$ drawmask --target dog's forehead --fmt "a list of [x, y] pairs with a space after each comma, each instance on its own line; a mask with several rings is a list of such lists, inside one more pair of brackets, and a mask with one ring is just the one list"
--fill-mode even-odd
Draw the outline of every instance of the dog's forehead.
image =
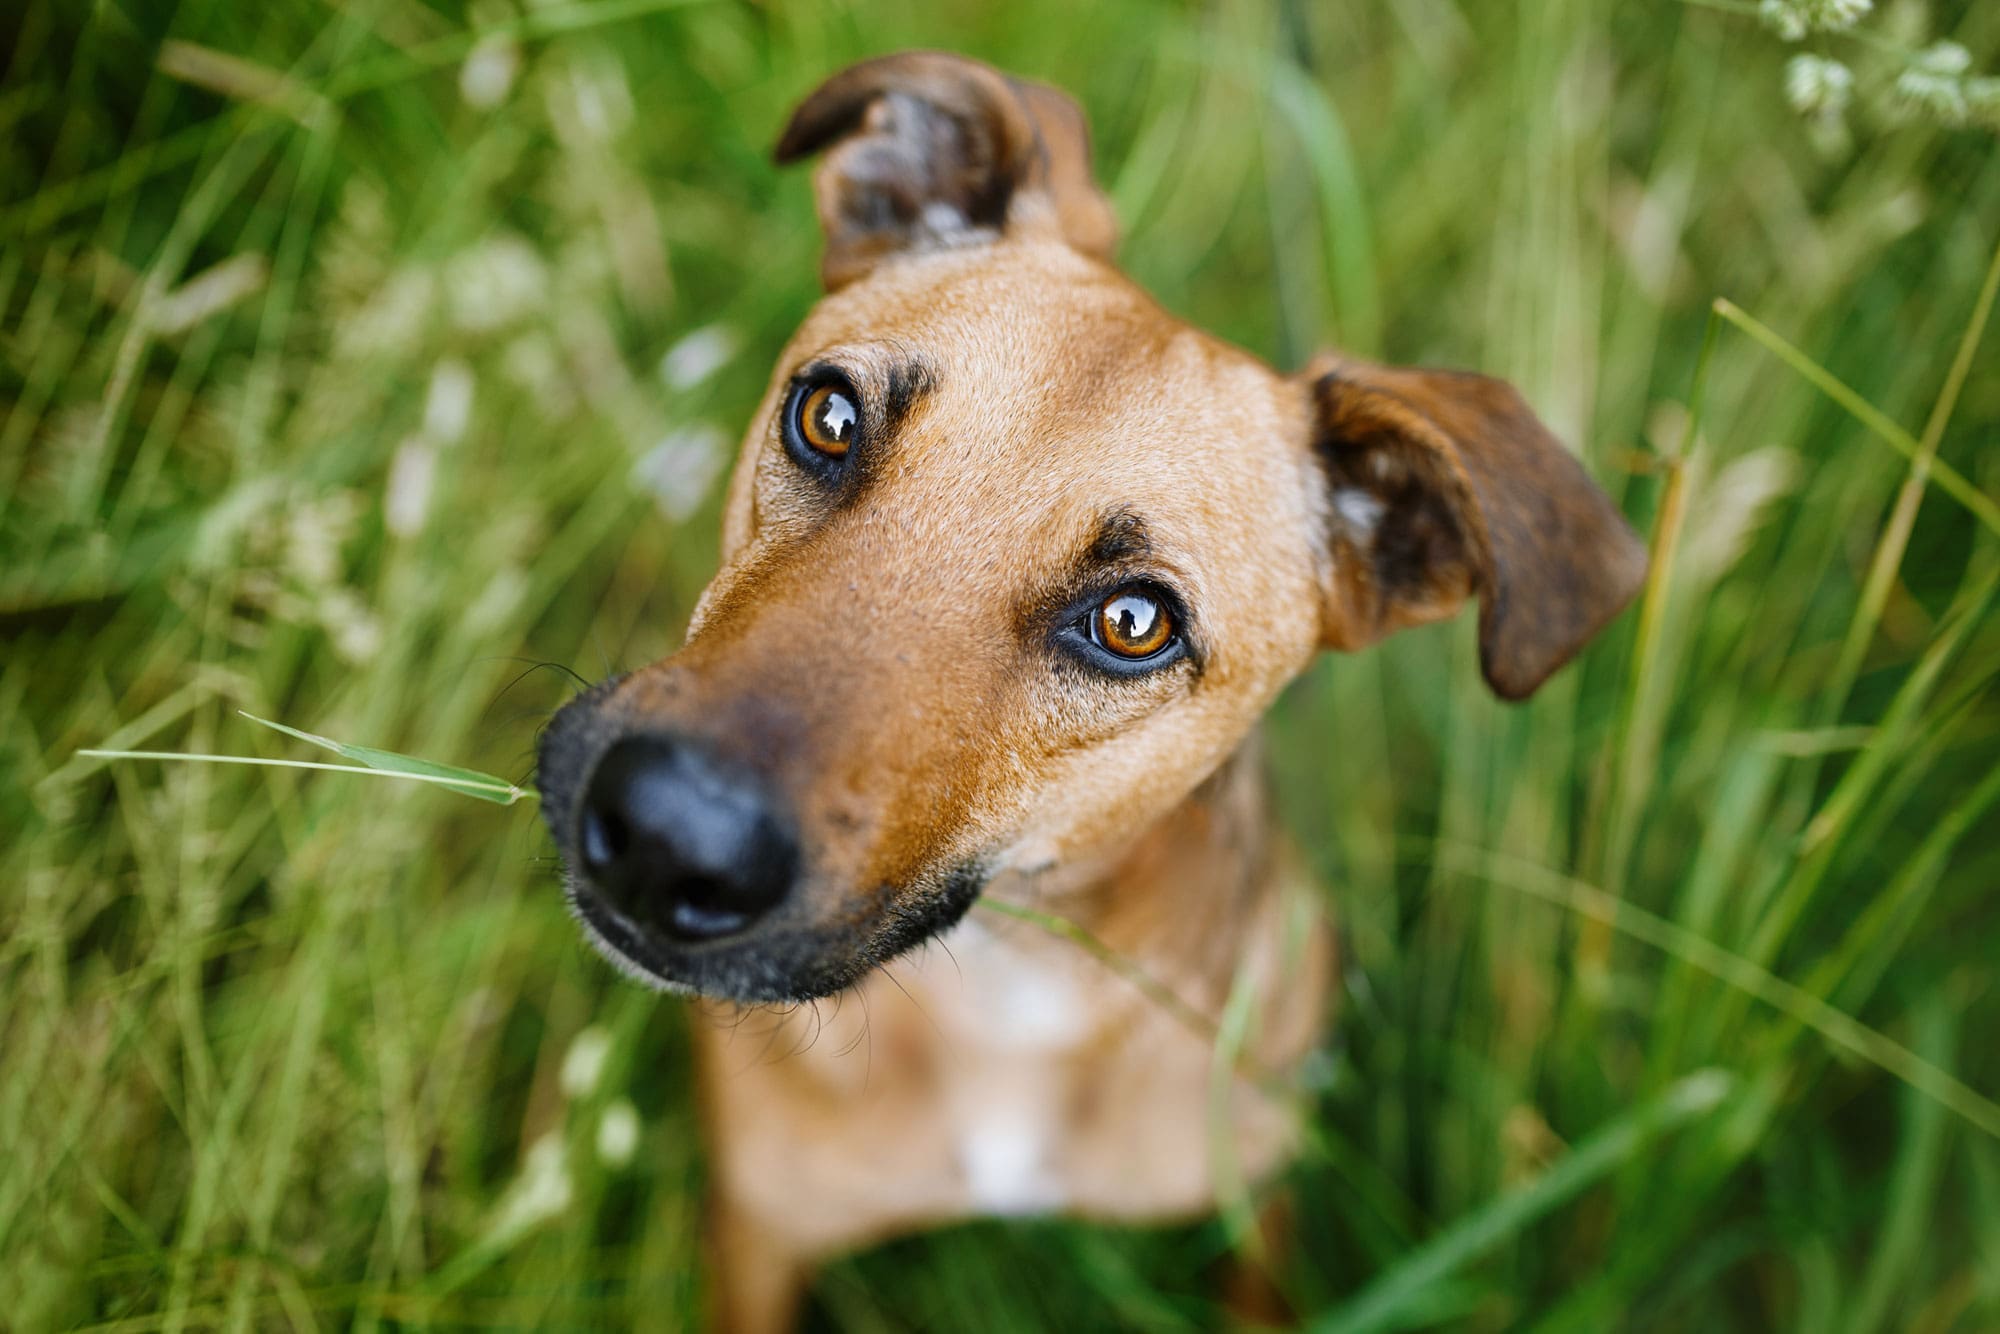
[[1050, 242], [1001, 240], [910, 255], [876, 268], [868, 276], [829, 293], [814, 307], [804, 330], [835, 334], [844, 326], [855, 330], [926, 329], [945, 337], [961, 334], [1010, 314], [1017, 323], [1049, 322], [1112, 305], [1152, 307], [1148, 297], [1113, 268]]
[[1178, 396], [1183, 411], [1227, 408], [1226, 384], [1257, 364], [1173, 318], [1119, 272], [1056, 244], [1002, 243], [910, 257], [828, 296], [813, 310], [792, 345], [796, 362], [828, 354], [886, 371], [900, 361], [921, 367], [932, 401], [970, 415], [1006, 413], [1089, 420], [1142, 397]]
[[1305, 444], [1296, 393], [1258, 360], [1177, 320], [1116, 270], [1057, 245], [1004, 243], [916, 257], [893, 265], [824, 299], [802, 327], [791, 351], [791, 370], [820, 359], [852, 366], [876, 381], [922, 385], [884, 447], [901, 475], [949, 473], [961, 485], [1067, 497], [1104, 491], [1175, 506], [1293, 487]]
[[[869, 625], [908, 621], [959, 629], [1034, 591], [1090, 580], [1089, 570], [1141, 573], [1168, 583], [1230, 642], [1230, 660], [1269, 638], [1255, 627], [1272, 609], [1310, 602], [1317, 488], [1306, 396], [1260, 361], [1175, 319], [1115, 270], [1057, 246], [1004, 243], [900, 260], [825, 298], [808, 317], [778, 371], [771, 408], [785, 401], [776, 391], [801, 369], [829, 361], [852, 374], [866, 395], [899, 368], [921, 367], [920, 384], [882, 438], [869, 439], [862, 486], [825, 519], [815, 565], [800, 579], [834, 581], [857, 597], [893, 584], [895, 595]], [[771, 513], [789, 502], [784, 487], [772, 492]]]

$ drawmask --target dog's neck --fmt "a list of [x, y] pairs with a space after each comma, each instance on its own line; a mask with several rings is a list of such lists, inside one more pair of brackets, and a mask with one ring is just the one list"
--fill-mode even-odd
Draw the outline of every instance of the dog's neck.
[[[985, 898], [1058, 916], [1081, 928], [1115, 953], [1208, 990], [1224, 986], [1241, 955], [1242, 939], [1273, 880], [1273, 842], [1261, 735], [1255, 732], [1181, 804], [1127, 842], [1099, 856], [1029, 873], [1003, 873], [988, 887]], [[1037, 927], [1019, 921], [1006, 934], [1025, 943]], [[996, 929], [995, 913], [986, 912], [986, 927]]]

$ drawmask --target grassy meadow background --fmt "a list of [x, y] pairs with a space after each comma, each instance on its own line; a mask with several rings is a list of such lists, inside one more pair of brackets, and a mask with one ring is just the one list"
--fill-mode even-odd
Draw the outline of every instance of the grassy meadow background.
[[[1502, 707], [1478, 686], [1469, 617], [1315, 669], [1283, 701], [1272, 733], [1283, 806], [1345, 922], [1352, 964], [1294, 1192], [1300, 1247], [1281, 1281], [1315, 1329], [1964, 1331], [2000, 1329], [2000, 447], [2000, 335], [1969, 341], [2000, 234], [2000, 154], [1994, 134], [1894, 112], [1898, 50], [1947, 36], [2000, 70], [2000, 5], [1892, 6], [1818, 48], [1856, 64], [1850, 146], [1828, 145], [1784, 100], [1785, 44], [1741, 5], [1426, 0], [1272, 5], [865, 0], [822, 6], [692, 0], [12, 0], [0, 22], [0, 706], [0, 1325], [10, 1329], [687, 1328], [700, 1297], [698, 1186], [683, 1007], [621, 983], [571, 929], [536, 809], [344, 774], [78, 758], [86, 746], [326, 759], [236, 713], [527, 780], [537, 727], [574, 684], [670, 652], [713, 564], [719, 479], [781, 342], [814, 298], [818, 246], [805, 175], [769, 165], [781, 118], [820, 77], [863, 55], [915, 44], [956, 48], [1072, 89], [1089, 111], [1129, 270], [1170, 308], [1289, 367], [1324, 345], [1512, 377], [1652, 538], [1658, 560], [1644, 603], [1527, 707]], [[1219, 1221], [1147, 1233], [1052, 1222], [974, 1225], [837, 1263], [816, 1289], [814, 1322], [835, 1330], [1212, 1329], [1234, 1228]], [[1726, 320], [1697, 376], [1716, 297], [1797, 345], [1805, 373]]]

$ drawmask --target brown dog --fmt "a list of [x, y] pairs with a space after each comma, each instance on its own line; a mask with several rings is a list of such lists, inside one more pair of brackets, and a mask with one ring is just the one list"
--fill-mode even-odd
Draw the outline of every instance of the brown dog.
[[[612, 961], [648, 983], [744, 1005], [840, 995], [841, 1004], [769, 1011], [776, 1033], [733, 1043], [731, 1024], [696, 1027], [710, 1140], [721, 1323], [752, 1332], [786, 1327], [815, 1260], [898, 1232], [981, 1213], [1058, 1210], [1121, 1220], [1198, 1215], [1229, 1185], [1281, 1166], [1291, 1138], [1287, 1109], [1239, 1070], [1285, 1071], [1313, 1046], [1326, 1019], [1332, 959], [1318, 901], [1268, 817], [1252, 735], [1259, 716], [1322, 647], [1351, 650], [1479, 599], [1482, 670], [1500, 696], [1527, 696], [1628, 601], [1644, 577], [1644, 550], [1617, 512], [1509, 387], [1476, 375], [1386, 368], [1333, 356], [1290, 377], [1169, 317], [1111, 265], [1116, 225], [1089, 172], [1085, 123], [1067, 96], [952, 55], [912, 52], [851, 67], [806, 99], [778, 144], [781, 162], [823, 152], [815, 178], [827, 293], [783, 353], [729, 486], [720, 570], [678, 655], [593, 690], [563, 709], [544, 737], [539, 778], [578, 919]], [[1072, 944], [991, 912], [959, 921], [982, 894], [1068, 916], [1202, 1012], [1245, 1015], [1251, 1037], [1239, 1061]], [[888, 961], [949, 930], [948, 949], [889, 976]]]

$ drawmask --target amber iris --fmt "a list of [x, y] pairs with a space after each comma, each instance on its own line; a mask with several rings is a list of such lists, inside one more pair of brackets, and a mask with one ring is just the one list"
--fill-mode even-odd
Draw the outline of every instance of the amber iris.
[[1094, 637], [1101, 646], [1119, 656], [1132, 659], [1147, 658], [1165, 649], [1174, 636], [1172, 616], [1160, 600], [1143, 591], [1128, 589], [1114, 594], [1097, 608], [1092, 627]]
[[807, 393], [800, 407], [799, 431], [805, 442], [816, 451], [835, 458], [845, 457], [854, 439], [859, 419], [858, 408], [846, 392], [833, 385], [822, 385]]

